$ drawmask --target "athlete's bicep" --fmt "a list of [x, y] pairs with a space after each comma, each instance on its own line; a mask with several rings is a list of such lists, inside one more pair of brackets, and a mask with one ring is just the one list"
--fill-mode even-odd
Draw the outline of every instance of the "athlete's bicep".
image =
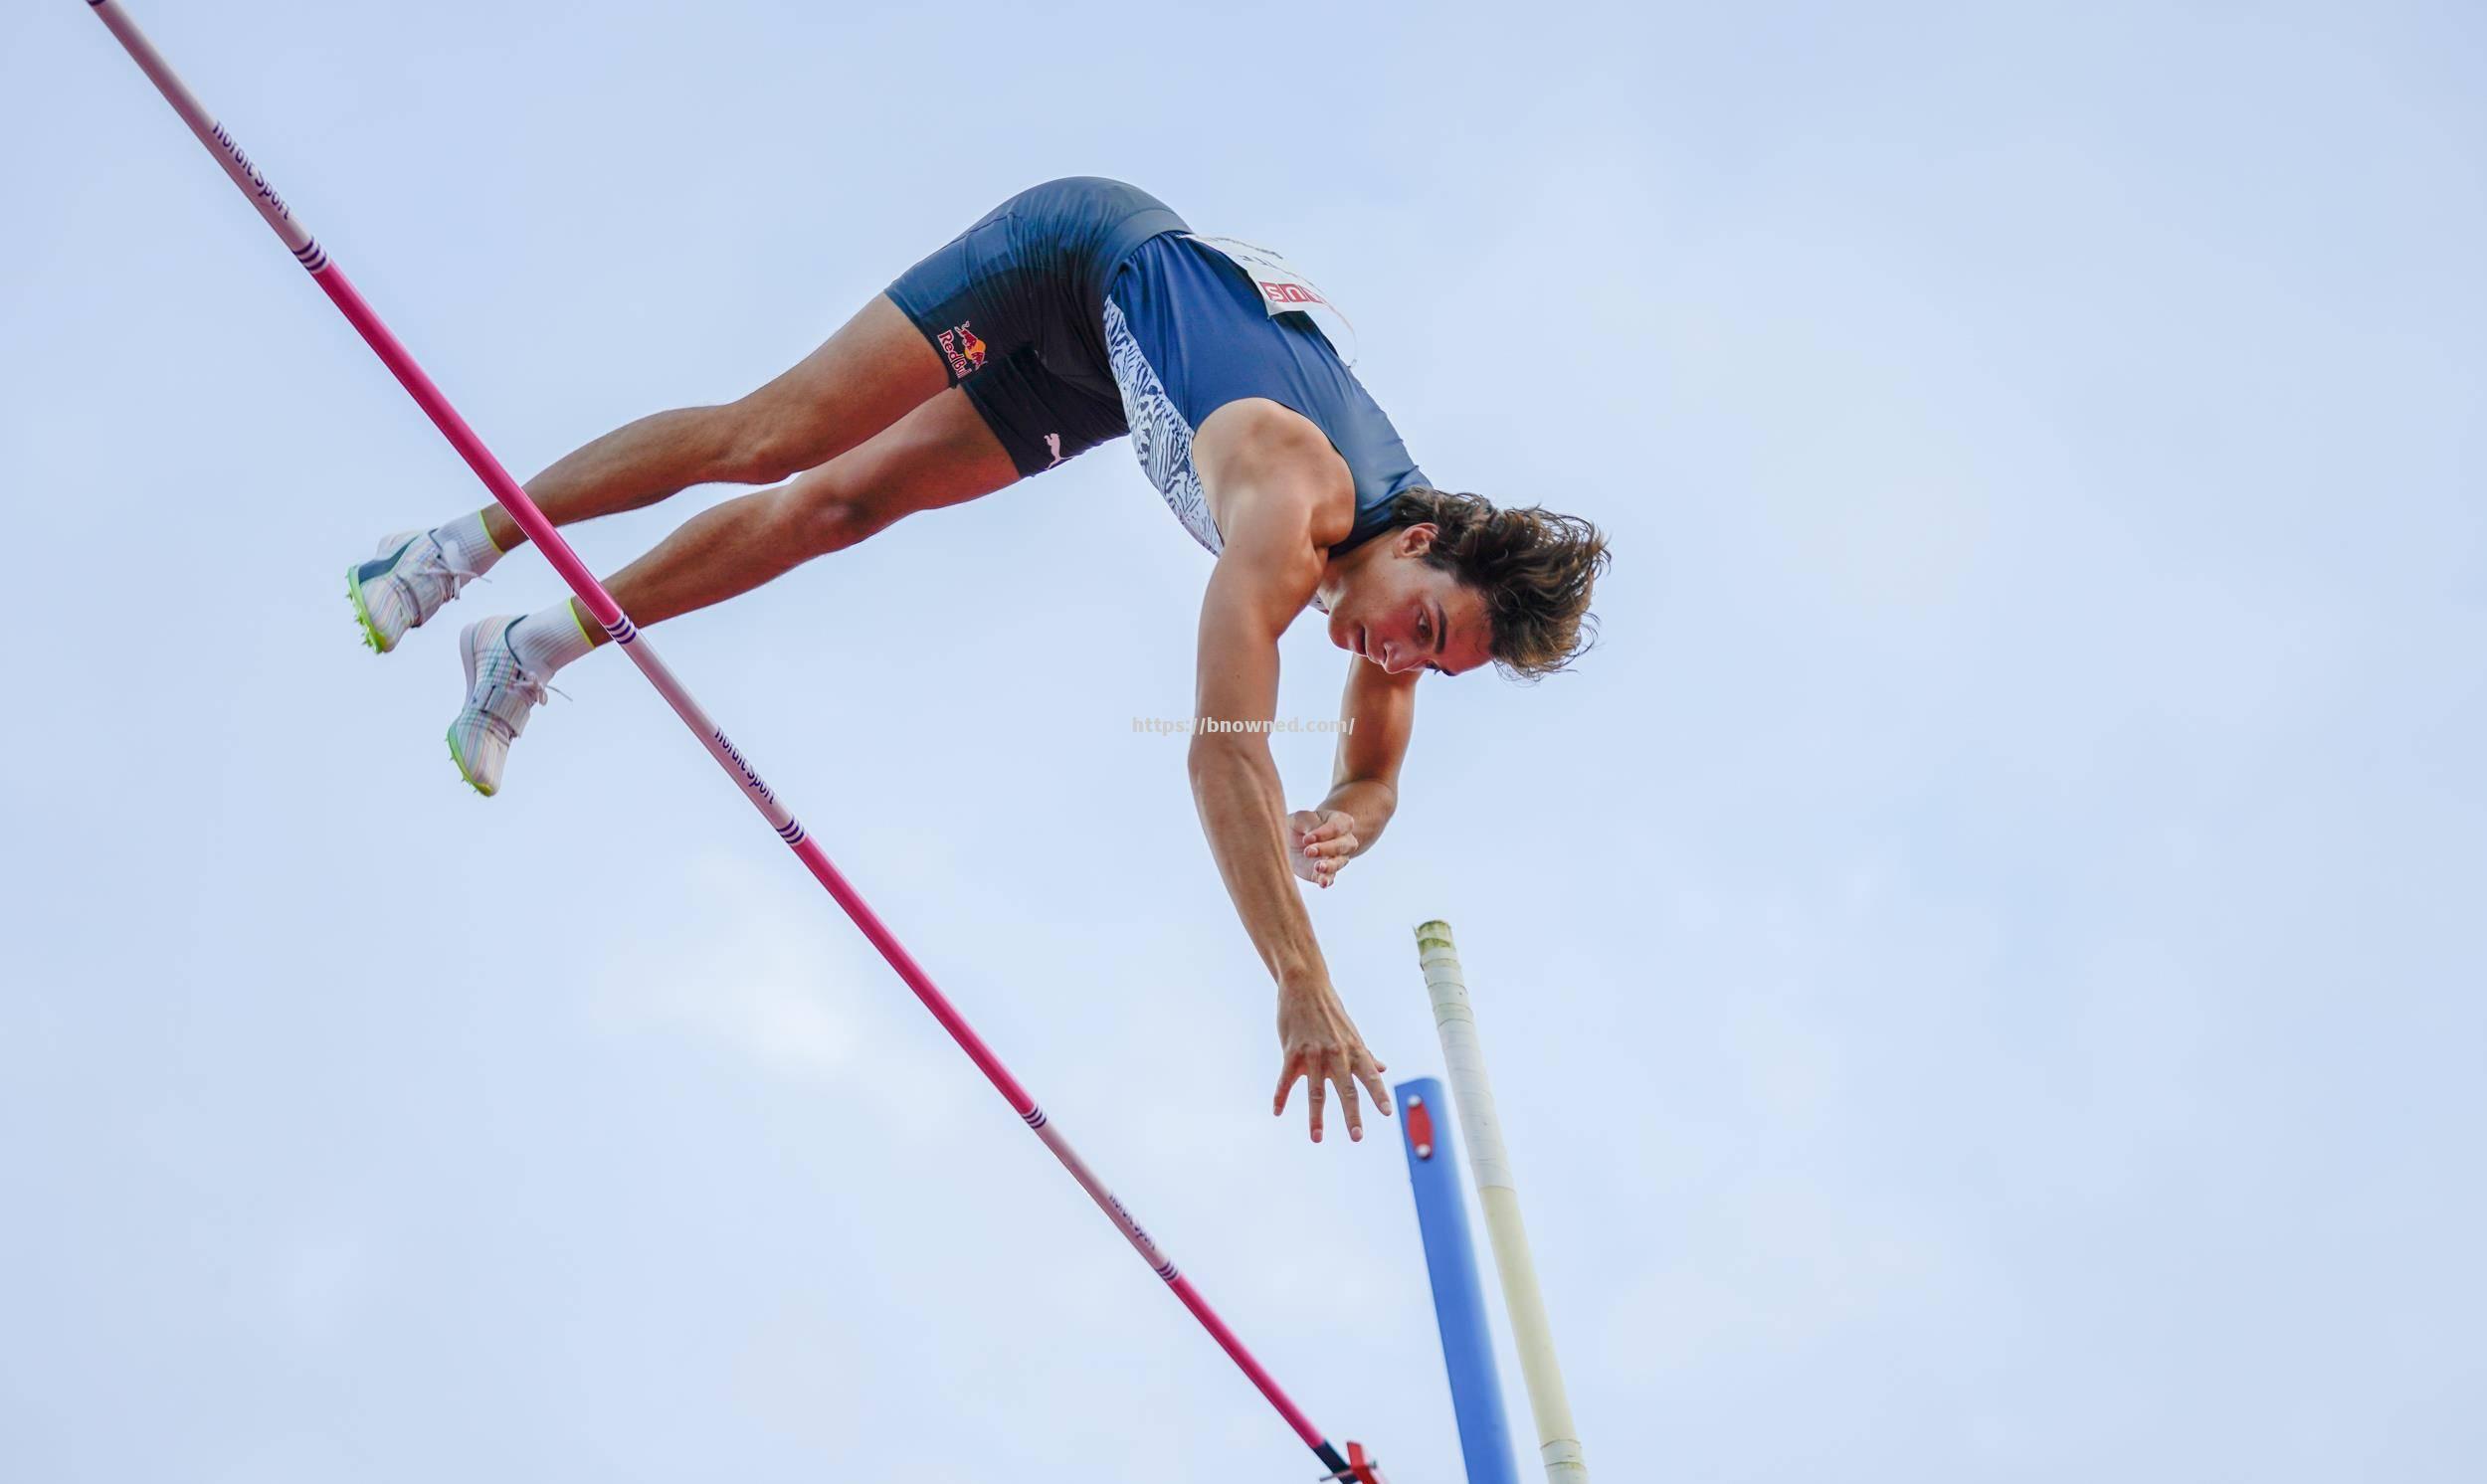
[[1311, 597], [1321, 572], [1321, 555], [1306, 530], [1305, 502], [1290, 499], [1283, 490], [1241, 492], [1230, 504], [1227, 539], [1204, 598], [1198, 644], [1197, 715], [1223, 719], [1266, 721], [1274, 715], [1278, 678], [1277, 640]]

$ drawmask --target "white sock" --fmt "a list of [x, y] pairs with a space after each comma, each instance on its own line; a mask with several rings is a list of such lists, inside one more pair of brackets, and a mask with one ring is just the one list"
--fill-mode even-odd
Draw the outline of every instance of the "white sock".
[[571, 602], [566, 599], [559, 604], [527, 614], [508, 629], [507, 640], [523, 670], [545, 677], [592, 650], [593, 645]]
[[483, 520], [482, 512], [478, 510], [434, 528], [430, 533], [453, 564], [480, 575], [488, 570], [503, 555], [490, 539]]

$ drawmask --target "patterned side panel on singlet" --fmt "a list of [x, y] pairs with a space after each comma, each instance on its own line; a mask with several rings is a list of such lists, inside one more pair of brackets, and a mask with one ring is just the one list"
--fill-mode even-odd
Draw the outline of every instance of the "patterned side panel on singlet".
[[1102, 310], [1109, 364], [1119, 390], [1135, 456], [1151, 481], [1188, 531], [1215, 556], [1223, 550], [1223, 539], [1208, 509], [1205, 494], [1191, 459], [1194, 430], [1176, 406], [1132, 335], [1120, 305], [1108, 298]]

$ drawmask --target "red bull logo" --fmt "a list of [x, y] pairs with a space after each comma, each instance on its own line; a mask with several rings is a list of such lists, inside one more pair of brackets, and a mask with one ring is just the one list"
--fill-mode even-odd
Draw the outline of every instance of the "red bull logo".
[[987, 343], [972, 333], [968, 322], [964, 322], [952, 329], [941, 332], [937, 339], [955, 377], [963, 379], [986, 363], [988, 352]]

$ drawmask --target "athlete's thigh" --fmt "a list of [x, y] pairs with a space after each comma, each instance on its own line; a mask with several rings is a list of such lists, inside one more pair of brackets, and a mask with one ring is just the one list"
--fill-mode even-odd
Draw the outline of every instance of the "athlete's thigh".
[[794, 484], [807, 503], [818, 503], [868, 531], [877, 529], [908, 514], [965, 502], [1008, 486], [1023, 477], [1017, 464], [960, 387], [936, 393], [872, 438], [800, 476]]
[[909, 317], [886, 294], [876, 295], [813, 353], [736, 404], [790, 469], [810, 467], [858, 447], [939, 393], [952, 382], [944, 360]]

